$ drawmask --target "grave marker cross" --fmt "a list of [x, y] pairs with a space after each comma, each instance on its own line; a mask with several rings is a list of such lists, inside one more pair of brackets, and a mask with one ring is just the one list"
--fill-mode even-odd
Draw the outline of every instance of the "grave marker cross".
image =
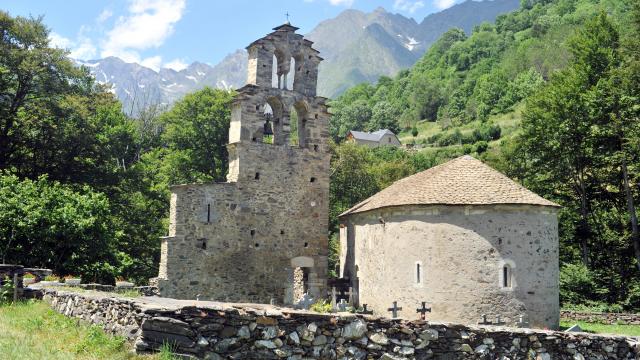
[[479, 325], [491, 325], [492, 323], [492, 322], [487, 320], [487, 316], [486, 314], [482, 314], [482, 321], [478, 322]]
[[429, 313], [431, 312], [431, 308], [430, 307], [426, 307], [426, 302], [422, 301], [421, 304], [422, 307], [417, 309], [416, 310], [417, 313], [420, 313], [420, 316], [421, 320], [425, 320], [426, 318], [426, 313], [429, 312]]
[[402, 307], [398, 307], [397, 305], [397, 301], [393, 301], [393, 306], [390, 308], [388, 308], [388, 311], [392, 312], [393, 318], [397, 318], [397, 312], [400, 310], [402, 310]]
[[336, 292], [336, 288], [334, 287], [332, 287], [331, 296], [331, 311], [333, 312], [337, 312], [337, 307]]
[[363, 310], [360, 312], [363, 314], [373, 314], [373, 311], [372, 310], [368, 310], [367, 308], [368, 304], [363, 304]]
[[497, 315], [496, 320], [494, 324], [494, 325], [498, 326], [507, 324], [505, 323], [507, 322], [501, 321], [501, 316], [499, 315]]

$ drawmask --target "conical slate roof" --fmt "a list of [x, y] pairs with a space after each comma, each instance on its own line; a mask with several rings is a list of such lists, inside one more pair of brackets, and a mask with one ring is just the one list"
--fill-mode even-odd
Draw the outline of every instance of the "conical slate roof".
[[476, 205], [499, 204], [524, 204], [556, 207], [560, 206], [545, 199], [532, 192], [480, 161], [470, 156], [466, 155], [397, 181], [388, 187], [344, 212], [341, 216], [368, 211], [380, 208], [407, 205]]

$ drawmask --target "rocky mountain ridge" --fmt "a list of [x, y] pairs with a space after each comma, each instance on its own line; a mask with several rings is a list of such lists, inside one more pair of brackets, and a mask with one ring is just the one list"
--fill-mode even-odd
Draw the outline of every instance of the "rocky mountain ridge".
[[[437, 13], [431, 14], [418, 23], [414, 19], [391, 13], [380, 7], [370, 13], [352, 9], [345, 10], [336, 17], [320, 22], [306, 37], [312, 41], [325, 59], [320, 68], [318, 94], [329, 97], [335, 97], [350, 87], [362, 82], [374, 82], [382, 75], [392, 76], [401, 70], [412, 66], [441, 34], [453, 27], [459, 27], [469, 33], [473, 27], [485, 21], [493, 21], [498, 15], [518, 8], [519, 0], [473, 1], [469, 0]], [[140, 109], [151, 104], [170, 104], [188, 93], [207, 86], [226, 89], [242, 87], [245, 83], [247, 59], [245, 50], [236, 50], [214, 66], [196, 61], [181, 71], [163, 68], [158, 72], [135, 63], [127, 63], [116, 57], [87, 61], [76, 61], [81, 65], [86, 66], [100, 83], [108, 84], [130, 113], [134, 113]]]

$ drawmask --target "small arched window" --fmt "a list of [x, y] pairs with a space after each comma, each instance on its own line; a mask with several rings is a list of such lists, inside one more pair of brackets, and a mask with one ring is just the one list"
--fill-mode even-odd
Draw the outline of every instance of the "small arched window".
[[502, 287], [505, 288], [511, 288], [512, 286], [512, 273], [511, 268], [509, 265], [505, 264], [502, 269]]
[[424, 278], [422, 262], [420, 261], [416, 261], [415, 263], [414, 276], [414, 284], [417, 286], [421, 286], [423, 282], [423, 278]]

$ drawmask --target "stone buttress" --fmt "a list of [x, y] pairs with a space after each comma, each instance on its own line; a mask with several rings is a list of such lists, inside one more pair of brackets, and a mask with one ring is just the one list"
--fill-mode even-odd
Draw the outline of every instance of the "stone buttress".
[[249, 64], [247, 85], [241, 88], [233, 102], [229, 138], [229, 169], [226, 183], [177, 185], [171, 188], [169, 236], [162, 238], [160, 268], [157, 283], [162, 296], [174, 298], [247, 302], [292, 304], [306, 291], [315, 297], [325, 295], [328, 246], [327, 231], [328, 225], [329, 169], [328, 129], [329, 117], [324, 98], [316, 96], [318, 65], [322, 59], [303, 36], [295, 33], [298, 28], [286, 24], [275, 28], [273, 32], [247, 46]]

